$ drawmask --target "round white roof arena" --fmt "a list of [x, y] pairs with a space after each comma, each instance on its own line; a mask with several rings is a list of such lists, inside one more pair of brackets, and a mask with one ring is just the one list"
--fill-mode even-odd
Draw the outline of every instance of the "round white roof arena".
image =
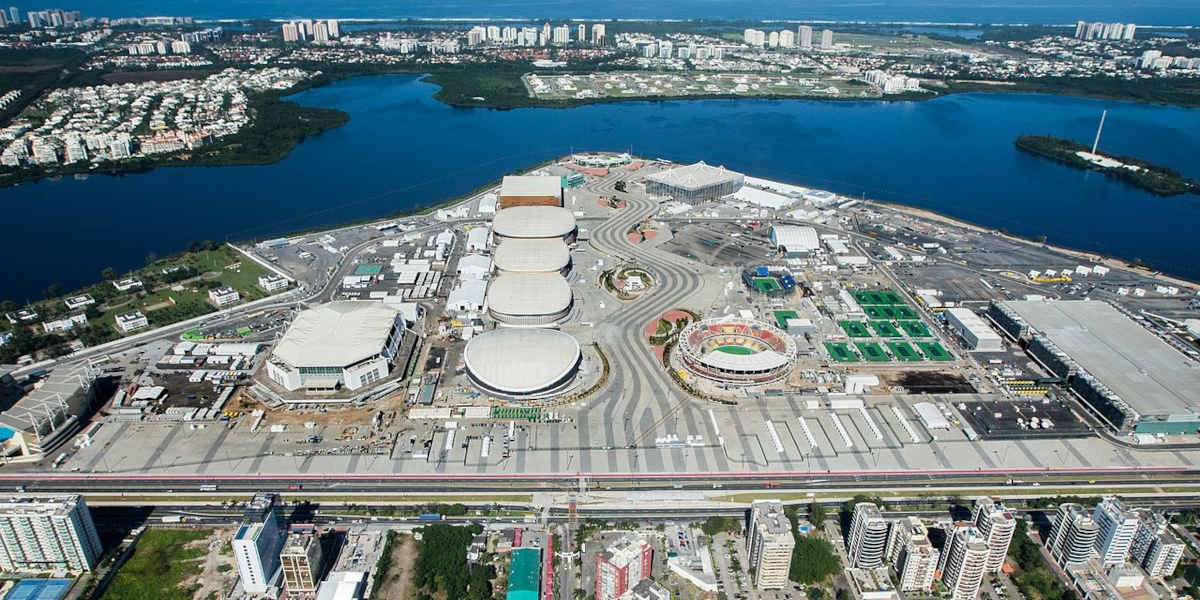
[[505, 273], [492, 280], [487, 291], [488, 308], [495, 313], [514, 316], [535, 316], [560, 314], [569, 309], [572, 301], [572, 292], [565, 278], [556, 272], [522, 273]]
[[468, 342], [464, 351], [464, 360], [468, 374], [474, 383], [487, 393], [514, 398], [536, 398], [554, 395], [569, 387], [573, 382], [581, 361], [581, 350], [578, 342], [571, 335], [552, 329], [515, 329], [501, 328], [474, 337]]
[[492, 221], [492, 232], [499, 238], [565, 238], [575, 231], [577, 226], [574, 215], [566, 208], [550, 206], [516, 206], [498, 211]]
[[502, 272], [556, 272], [565, 269], [570, 263], [570, 252], [563, 240], [555, 238], [535, 238], [523, 239], [505, 239], [493, 252], [493, 265]]

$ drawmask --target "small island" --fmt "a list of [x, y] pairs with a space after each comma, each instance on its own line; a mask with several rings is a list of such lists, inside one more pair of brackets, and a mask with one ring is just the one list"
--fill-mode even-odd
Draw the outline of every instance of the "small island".
[[1200, 194], [1200, 183], [1184, 176], [1172, 169], [1132, 157], [1110, 155], [1100, 152], [1093, 153], [1089, 147], [1069, 139], [1045, 135], [1023, 135], [1016, 138], [1015, 145], [1018, 149], [1051, 159], [1061, 163], [1081, 169], [1099, 171], [1127, 182], [1154, 194], [1162, 196], [1172, 196], [1187, 193]]

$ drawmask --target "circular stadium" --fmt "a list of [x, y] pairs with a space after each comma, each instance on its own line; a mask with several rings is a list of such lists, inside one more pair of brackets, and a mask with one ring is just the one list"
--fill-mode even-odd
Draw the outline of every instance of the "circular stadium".
[[506, 273], [492, 280], [487, 291], [488, 313], [497, 321], [506, 326], [515, 327], [542, 327], [552, 325], [566, 317], [570, 312], [573, 300], [572, 292], [565, 278], [557, 273]]
[[509, 239], [546, 238], [559, 238], [570, 244], [576, 238], [577, 225], [574, 215], [566, 208], [550, 206], [517, 206], [500, 210], [493, 219], [492, 230], [496, 243]]
[[758, 385], [772, 382], [787, 376], [796, 360], [797, 352], [796, 344], [787, 334], [765, 323], [737, 318], [717, 318], [694, 322], [681, 332], [678, 346], [680, 358], [688, 371], [699, 377], [729, 385]]
[[502, 273], [523, 273], [556, 272], [566, 275], [570, 265], [570, 251], [562, 239], [544, 238], [506, 239], [493, 250], [493, 266]]
[[552, 329], [524, 328], [501, 328], [474, 337], [467, 343], [464, 353], [466, 372], [473, 384], [486, 394], [511, 399], [536, 399], [549, 397], [567, 390], [575, 381], [582, 359], [580, 344], [571, 335]]

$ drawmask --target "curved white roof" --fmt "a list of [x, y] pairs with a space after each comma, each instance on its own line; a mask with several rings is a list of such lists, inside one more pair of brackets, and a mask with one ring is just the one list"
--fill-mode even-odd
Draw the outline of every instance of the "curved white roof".
[[771, 230], [771, 235], [776, 245], [785, 247], [789, 251], [811, 251], [819, 249], [820, 244], [816, 230], [812, 227], [788, 225], [774, 225]]
[[492, 224], [492, 231], [498, 236], [508, 238], [543, 238], [564, 237], [576, 229], [576, 221], [574, 215], [566, 208], [550, 206], [517, 206], [497, 211]]
[[464, 351], [464, 361], [467, 368], [477, 380], [491, 388], [516, 395], [538, 392], [565, 378], [577, 368], [581, 355], [579, 343], [570, 335], [553, 329], [497, 329], [474, 337], [468, 343]]
[[379, 353], [383, 349], [398, 312], [377, 301], [339, 301], [328, 303], [299, 313], [274, 349], [273, 356], [293, 366], [343, 366], [353, 364]]
[[495, 312], [511, 315], [545, 315], [558, 313], [569, 308], [572, 298], [572, 292], [565, 278], [556, 272], [526, 273], [506, 273], [491, 281], [487, 294], [488, 307]]
[[744, 176], [740, 173], [728, 170], [722, 166], [714, 167], [702, 162], [678, 167], [646, 176], [645, 180], [687, 189], [695, 189], [731, 181], [743, 182]]
[[493, 252], [493, 263], [498, 270], [512, 272], [551, 272], [563, 269], [570, 263], [570, 252], [563, 240], [554, 238], [537, 238], [521, 239], [505, 239]]
[[712, 350], [701, 357], [700, 362], [708, 366], [725, 370], [745, 372], [746, 371], [763, 371], [783, 367], [788, 363], [788, 357], [773, 350], [769, 350], [750, 354], [733, 354], [718, 350]]

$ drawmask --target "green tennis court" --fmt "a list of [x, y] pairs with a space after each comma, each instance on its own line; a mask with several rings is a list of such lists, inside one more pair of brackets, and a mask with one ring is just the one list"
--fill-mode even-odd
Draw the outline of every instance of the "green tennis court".
[[879, 306], [871, 305], [863, 307], [866, 314], [873, 320], [910, 320], [918, 318], [917, 313], [907, 306], [902, 305], [888, 306], [883, 305]]
[[924, 323], [920, 321], [901, 321], [900, 325], [908, 336], [913, 337], [925, 338], [932, 337], [932, 335]]
[[736, 355], [745, 355], [756, 354], [755, 350], [745, 346], [735, 345], [726, 345], [717, 347], [716, 350], [724, 353]]
[[861, 322], [857, 321], [840, 321], [839, 324], [842, 329], [851, 337], [862, 338], [872, 337], [872, 335], [865, 325]]
[[918, 317], [917, 313], [910, 307], [903, 305], [895, 305], [888, 308], [893, 312], [893, 318], [899, 320], [906, 320], [917, 319]]
[[860, 305], [902, 305], [906, 303], [895, 291], [885, 289], [883, 290], [865, 290], [852, 293]]
[[864, 358], [870, 362], [886, 362], [890, 360], [888, 356], [878, 344], [873, 342], [859, 342], [855, 344]]
[[757, 291], [764, 293], [772, 292], [781, 289], [781, 286], [775, 278], [757, 277], [752, 280]]
[[918, 346], [929, 360], [938, 361], [948, 361], [953, 360], [953, 356], [948, 352], [937, 342], [919, 342]]
[[902, 336], [899, 330], [889, 322], [885, 321], [872, 321], [870, 324], [871, 328], [874, 329], [878, 336], [889, 338], [898, 338]]
[[849, 348], [846, 343], [838, 342], [825, 342], [824, 345], [832, 359], [837, 362], [857, 362], [858, 358]]
[[785, 310], [783, 311], [774, 311], [774, 315], [777, 325], [781, 329], [786, 329], [788, 319], [795, 319], [799, 318], [797, 311]]
[[915, 362], [923, 360], [921, 356], [906, 342], [887, 342], [886, 344], [896, 358], [903, 362]]

